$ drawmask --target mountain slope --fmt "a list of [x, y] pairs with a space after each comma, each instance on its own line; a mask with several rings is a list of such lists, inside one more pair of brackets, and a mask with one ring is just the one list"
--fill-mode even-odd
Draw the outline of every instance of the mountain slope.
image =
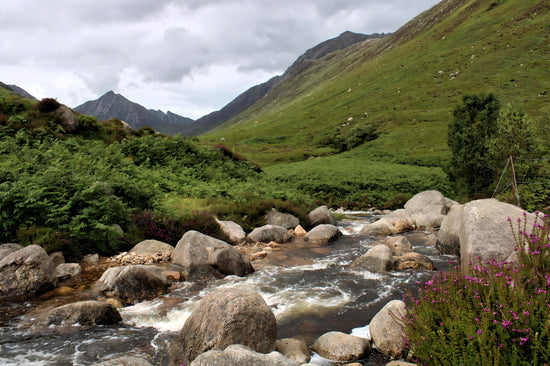
[[0, 87], [12, 92], [13, 92], [24, 98], [27, 98], [33, 100], [37, 100], [37, 99], [25, 90], [22, 88], [16, 85], [10, 84], [12, 85], [8, 85], [4, 83], [0, 82]]
[[353, 44], [372, 38], [379, 38], [384, 36], [384, 34], [377, 34], [367, 35], [346, 31], [337, 37], [327, 40], [308, 50], [295, 61], [285, 72], [282, 76], [278, 76], [271, 79], [264, 83], [252, 87], [240, 95], [220, 110], [211, 113], [198, 119], [185, 133], [189, 135], [200, 135], [226, 122], [253, 105], [261, 99], [273, 88], [282, 82], [287, 80], [305, 70], [315, 61], [332, 52], [348, 47]]
[[345, 49], [331, 53], [316, 61], [307, 69], [272, 88], [267, 95], [250, 108], [202, 138], [213, 143], [223, 137], [227, 146], [264, 166], [284, 162], [297, 161], [336, 153], [330, 142], [335, 136], [350, 137], [356, 128], [371, 124], [381, 133], [380, 137], [347, 153], [357, 159], [374, 158], [414, 164], [433, 166], [443, 164], [449, 153], [446, 145], [447, 127], [452, 118], [451, 112], [465, 94], [494, 92], [500, 100], [518, 105], [541, 127], [541, 138], [549, 135], [545, 127], [549, 123], [550, 55], [549, 41], [550, 27], [550, 3], [540, 0], [505, 0], [490, 2], [479, 0], [445, 0], [416, 17], [392, 35], [355, 44]]
[[97, 117], [101, 121], [116, 118], [127, 122], [132, 128], [137, 129], [147, 126], [161, 133], [172, 135], [179, 133], [183, 133], [187, 126], [195, 122], [191, 119], [180, 116], [170, 112], [166, 114], [159, 110], [149, 110], [137, 103], [132, 102], [119, 94], [109, 91], [98, 99], [87, 102], [73, 109], [79, 113]]

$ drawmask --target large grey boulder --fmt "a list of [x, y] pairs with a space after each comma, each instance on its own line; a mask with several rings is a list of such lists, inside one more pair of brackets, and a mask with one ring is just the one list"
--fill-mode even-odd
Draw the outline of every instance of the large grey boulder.
[[340, 332], [329, 332], [324, 334], [315, 341], [311, 348], [314, 352], [318, 353], [321, 357], [336, 361], [340, 361], [353, 362], [364, 358], [370, 350], [370, 342], [367, 338], [362, 338]]
[[12, 251], [8, 255], [0, 259], [0, 297], [6, 299], [30, 296], [42, 293], [54, 288], [57, 283], [53, 263], [47, 253], [39, 245], [31, 245], [21, 249], [12, 252], [13, 247], [5, 247], [4, 251]]
[[133, 247], [129, 252], [139, 255], [152, 255], [160, 253], [161, 254], [169, 254], [175, 249], [172, 245], [156, 240], [152, 239], [148, 239], [140, 242]]
[[6, 243], [8, 244], [4, 244], [0, 245], [0, 260], [10, 254], [24, 248], [22, 245], [14, 243]]
[[117, 323], [122, 321], [122, 318], [116, 308], [112, 305], [107, 303], [96, 301], [82, 301], [73, 303], [54, 308], [50, 311], [47, 319], [48, 325], [68, 325], [79, 324], [84, 326], [87, 325], [108, 325]]
[[301, 340], [293, 338], [284, 338], [276, 341], [276, 350], [282, 354], [286, 357], [300, 364], [300, 365], [310, 362], [311, 358], [308, 348], [305, 342]]
[[495, 199], [482, 199], [480, 200], [472, 201], [464, 205], [464, 211], [462, 217], [462, 222], [459, 235], [461, 259], [461, 268], [464, 273], [468, 273], [470, 266], [470, 261], [474, 264], [481, 264], [494, 259], [500, 262], [505, 261], [512, 253], [516, 244], [508, 220], [509, 217], [515, 224], [517, 219], [527, 220], [527, 228], [532, 227], [536, 217], [534, 214], [526, 213], [523, 215], [525, 211], [517, 206], [501, 202]]
[[415, 223], [417, 227], [429, 230], [439, 228], [444, 217], [454, 202], [445, 198], [439, 191], [424, 191], [414, 196], [406, 203], [404, 207]]
[[331, 211], [329, 210], [327, 206], [321, 206], [313, 210], [308, 215], [309, 222], [312, 227], [322, 224], [327, 224], [336, 225], [336, 220], [333, 215]]
[[266, 224], [271, 225], [280, 226], [286, 228], [287, 230], [296, 228], [300, 223], [299, 219], [293, 215], [288, 213], [281, 213], [274, 208], [265, 216]]
[[171, 259], [172, 262], [181, 266], [186, 280], [211, 280], [223, 277], [229, 275], [245, 276], [250, 273], [255, 272], [249, 260], [231, 245], [222, 241], [195, 231], [188, 231], [183, 236], [178, 243], [172, 254]]
[[224, 351], [215, 350], [211, 350], [201, 354], [189, 365], [192, 366], [233, 366], [237, 365], [242, 366], [299, 366], [300, 364], [287, 358], [278, 352], [272, 352], [268, 354], [263, 354], [256, 352], [245, 346], [238, 344], [228, 346]]
[[320, 244], [324, 244], [338, 239], [342, 234], [339, 229], [335, 226], [330, 224], [322, 224], [315, 227], [311, 230], [305, 235], [304, 240], [311, 244], [315, 245]]
[[400, 300], [394, 300], [389, 302], [374, 316], [369, 325], [369, 329], [372, 341], [378, 350], [384, 354], [398, 359], [405, 350], [405, 343], [404, 341], [405, 335], [402, 328], [403, 324], [402, 319], [406, 312], [405, 303]]
[[277, 337], [277, 326], [275, 317], [271, 309], [257, 292], [244, 288], [221, 288], [209, 293], [200, 301], [186, 321], [175, 345], [177, 358], [186, 363], [195, 359], [199, 354], [213, 349], [222, 350], [233, 344], [242, 344], [257, 352], [266, 353], [274, 350]]
[[230, 242], [234, 244], [239, 244], [244, 242], [246, 238], [246, 235], [242, 227], [238, 224], [232, 221], [224, 221], [216, 220], [222, 231], [229, 239]]
[[268, 243], [273, 241], [280, 244], [288, 242], [292, 237], [288, 230], [281, 226], [269, 225], [265, 225], [259, 228], [255, 228], [252, 232], [248, 234], [247, 239], [250, 242], [255, 243], [260, 242], [264, 243]]
[[436, 249], [442, 254], [460, 255], [460, 238], [459, 238], [462, 221], [462, 217], [464, 212], [464, 205], [454, 205], [448, 212], [442, 222], [438, 235], [436, 245]]
[[52, 112], [66, 132], [75, 132], [79, 125], [78, 119], [70, 108], [62, 104], [53, 112]]
[[161, 269], [152, 266], [140, 265], [131, 265], [129, 266], [113, 267], [106, 270], [97, 283], [99, 290], [106, 293], [109, 296], [118, 298], [126, 303], [131, 303], [156, 297], [166, 292], [171, 283], [162, 273]]
[[384, 273], [392, 269], [393, 267], [392, 251], [387, 245], [383, 244], [378, 244], [372, 248], [367, 251], [368, 252], [352, 262], [350, 266], [353, 269], [367, 270], [367, 271], [375, 273]]

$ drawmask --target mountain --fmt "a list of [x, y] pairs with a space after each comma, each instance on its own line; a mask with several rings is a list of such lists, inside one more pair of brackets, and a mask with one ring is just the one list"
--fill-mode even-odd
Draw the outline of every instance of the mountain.
[[32, 99], [33, 100], [37, 100], [36, 98], [22, 88], [16, 85], [10, 84], [10, 85], [0, 82], [0, 87], [1, 87], [10, 91], [14, 92], [20, 96], [24, 98]]
[[137, 103], [131, 101], [119, 94], [109, 91], [96, 100], [86, 102], [73, 109], [79, 113], [97, 117], [101, 121], [116, 118], [124, 121], [129, 124], [132, 128], [137, 129], [147, 126], [152, 128], [156, 131], [164, 134], [173, 135], [184, 132], [188, 126], [194, 122], [193, 120], [170, 112], [165, 113], [159, 110], [154, 110], [148, 109]]
[[367, 35], [346, 31], [337, 37], [326, 41], [308, 50], [302, 55], [287, 69], [283, 75], [274, 77], [266, 82], [252, 87], [240, 95], [220, 110], [211, 113], [200, 118], [186, 130], [186, 134], [191, 135], [200, 135], [224, 123], [245, 110], [264, 97], [272, 88], [305, 70], [315, 61], [332, 52], [348, 47], [353, 44], [373, 38], [380, 38], [386, 36], [383, 34], [377, 34]]
[[442, 166], [448, 158], [447, 128], [452, 119], [452, 112], [464, 95], [494, 93], [502, 103], [510, 103], [522, 109], [535, 122], [541, 142], [549, 140], [550, 110], [550, 46], [550, 3], [546, 0], [444, 0], [416, 17], [391, 35], [356, 43], [307, 62], [307, 68], [295, 67], [295, 72], [282, 78], [251, 106], [222, 125], [202, 136], [202, 141], [214, 143], [222, 138], [228, 147], [264, 166], [304, 160], [318, 156], [317, 164], [322, 166], [324, 157], [340, 153], [341, 142], [358, 136], [361, 129], [376, 128], [377, 138], [364, 142], [343, 154], [359, 163], [367, 159], [427, 166]]

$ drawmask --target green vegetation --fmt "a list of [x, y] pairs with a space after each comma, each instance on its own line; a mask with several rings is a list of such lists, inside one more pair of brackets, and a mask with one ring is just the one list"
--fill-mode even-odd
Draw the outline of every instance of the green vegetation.
[[[407, 345], [419, 365], [545, 365], [550, 359], [550, 248], [548, 225], [527, 223], [517, 219], [517, 228], [513, 230], [517, 245], [518, 263], [498, 263], [494, 260], [473, 268], [467, 275], [462, 274], [458, 267], [447, 273], [442, 272], [424, 284], [417, 297], [410, 296], [406, 299], [407, 313], [404, 319]], [[528, 226], [534, 227], [530, 233], [526, 232]]]

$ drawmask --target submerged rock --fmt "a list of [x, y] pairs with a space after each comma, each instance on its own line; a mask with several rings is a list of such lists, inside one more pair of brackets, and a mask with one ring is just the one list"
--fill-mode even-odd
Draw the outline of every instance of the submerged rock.
[[127, 303], [153, 298], [165, 292], [170, 285], [170, 281], [163, 275], [161, 270], [155, 267], [142, 265], [129, 265], [131, 266], [115, 267], [107, 269], [97, 283], [100, 291], [105, 292], [110, 296], [116, 297]]
[[107, 303], [96, 301], [83, 301], [61, 306], [50, 311], [47, 321], [48, 325], [70, 325], [74, 324], [87, 325], [108, 325], [117, 323], [123, 321], [119, 313], [113, 305]]
[[350, 264], [351, 268], [356, 269], [366, 270], [375, 273], [383, 273], [388, 271], [392, 269], [393, 267], [392, 251], [387, 245], [383, 244], [378, 244], [372, 248], [367, 251], [368, 252], [355, 260]]
[[282, 354], [286, 357], [300, 364], [304, 364], [309, 362], [311, 358], [308, 348], [305, 342], [301, 340], [293, 338], [285, 338], [276, 341], [276, 350]]

